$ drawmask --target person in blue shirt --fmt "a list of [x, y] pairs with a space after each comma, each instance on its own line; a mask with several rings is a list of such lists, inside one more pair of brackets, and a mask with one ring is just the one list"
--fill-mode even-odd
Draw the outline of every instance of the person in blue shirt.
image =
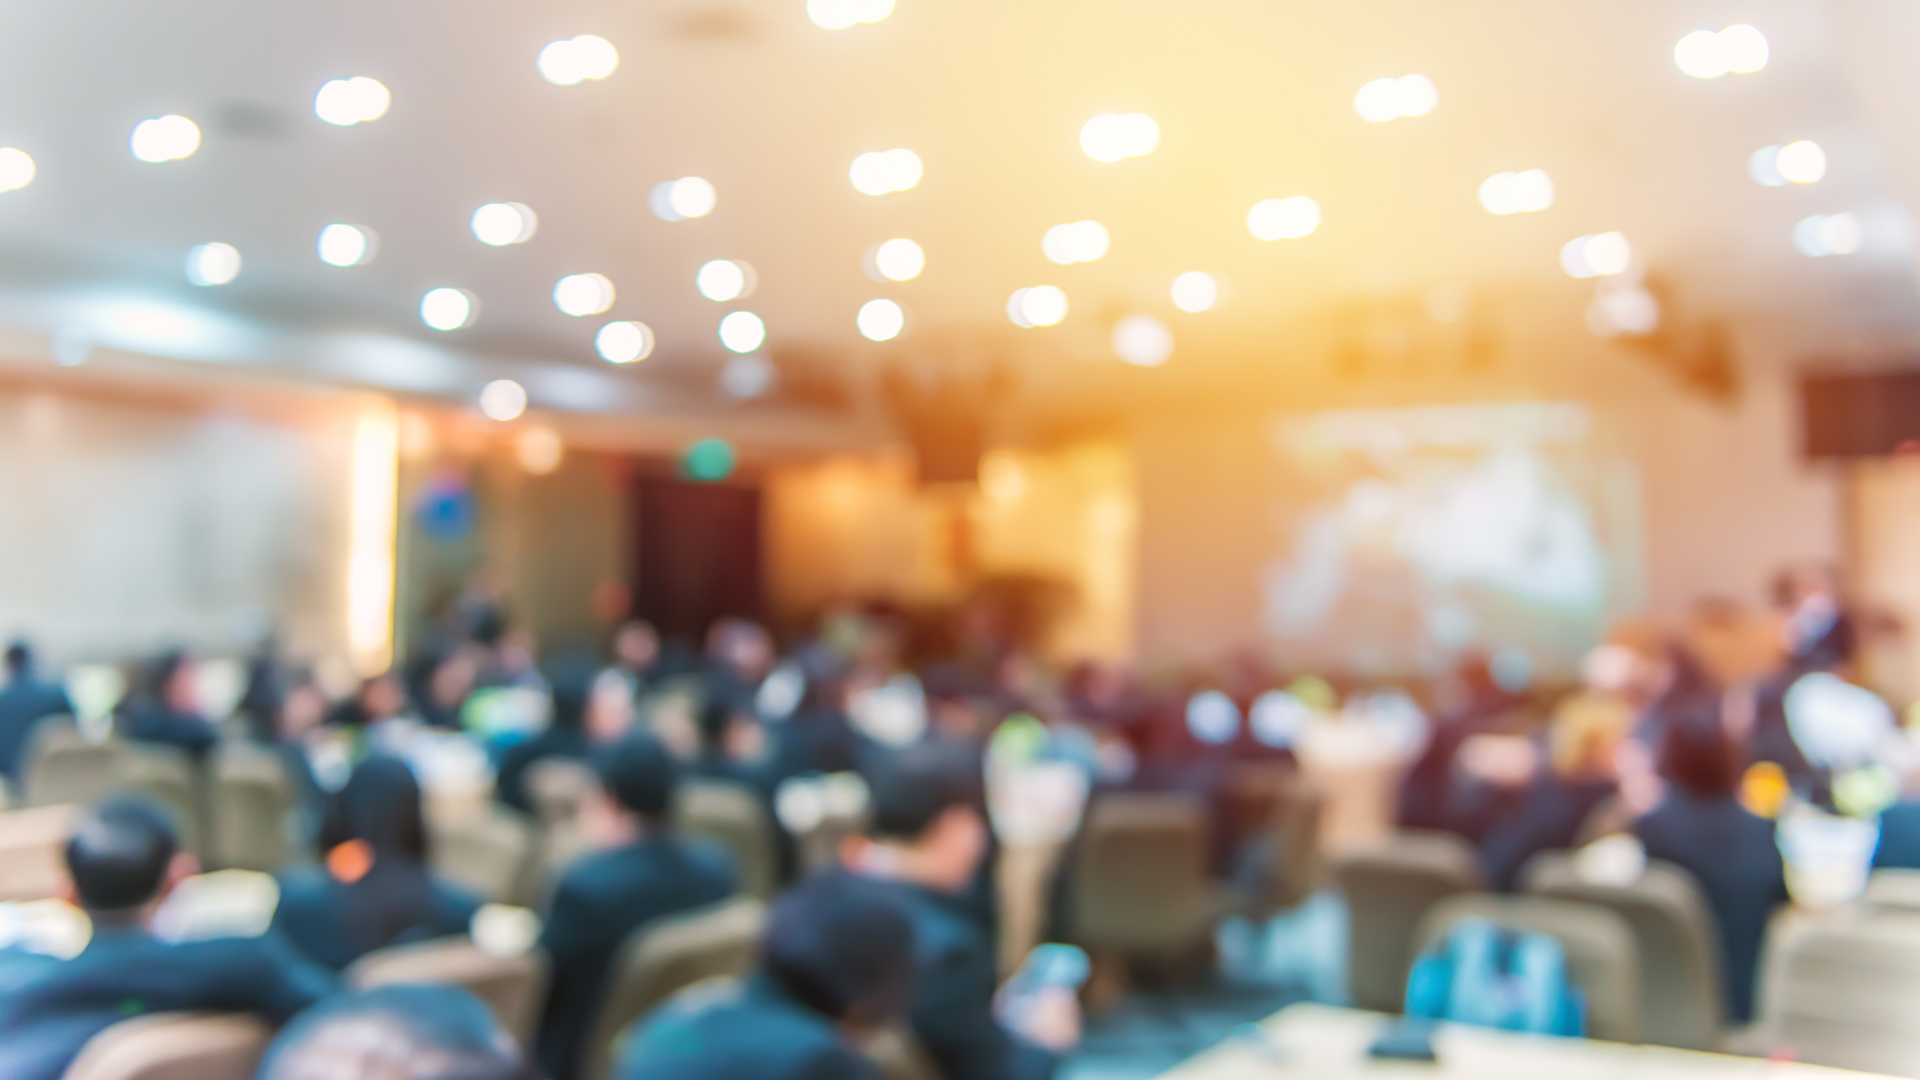
[[145, 692], [121, 708], [120, 732], [129, 740], [177, 747], [197, 757], [204, 756], [217, 741], [217, 733], [212, 723], [200, 713], [196, 697], [194, 680], [196, 669], [191, 657], [184, 651], [172, 650], [159, 657], [148, 670]]
[[5, 649], [4, 660], [6, 680], [4, 689], [0, 689], [0, 773], [17, 791], [24, 778], [21, 772], [26, 748], [35, 728], [43, 718], [74, 712], [65, 691], [56, 683], [44, 681], [38, 677], [31, 647], [24, 641], [16, 640]]
[[73, 898], [94, 924], [91, 940], [76, 958], [43, 965], [24, 978], [0, 983], [0, 1075], [10, 1080], [57, 1080], [91, 1038], [120, 1020], [153, 1013], [208, 1010], [248, 1012], [280, 1024], [336, 990], [333, 976], [295, 954], [277, 935], [168, 944], [149, 935], [146, 924], [174, 885], [197, 869], [191, 856], [179, 852], [177, 834], [162, 810], [141, 800], [116, 798], [98, 803], [79, 814], [65, 852]]
[[261, 1061], [255, 1080], [365, 1080], [432, 1077], [436, 1080], [538, 1080], [536, 1072], [484, 1002], [458, 986], [422, 985], [385, 986], [334, 997], [301, 1014], [278, 1035]]

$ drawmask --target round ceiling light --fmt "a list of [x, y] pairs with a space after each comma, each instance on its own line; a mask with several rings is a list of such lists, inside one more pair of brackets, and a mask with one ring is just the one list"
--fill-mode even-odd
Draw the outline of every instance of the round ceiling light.
[[314, 112], [320, 119], [336, 126], [349, 126], [377, 120], [386, 115], [391, 103], [391, 93], [385, 85], [372, 78], [362, 76], [350, 78], [330, 80], [322, 85], [314, 98]]
[[556, 284], [552, 293], [552, 299], [557, 309], [570, 316], [579, 317], [602, 313], [612, 308], [616, 296], [614, 286], [608, 278], [595, 272], [564, 276]]
[[656, 217], [671, 222], [703, 217], [712, 212], [717, 204], [717, 191], [710, 182], [700, 177], [684, 177], [677, 180], [659, 182], [650, 190], [649, 205]]
[[536, 66], [544, 80], [556, 85], [569, 86], [585, 81], [606, 79], [619, 67], [619, 54], [611, 43], [595, 35], [580, 35], [573, 38], [554, 41], [543, 47], [536, 59]]
[[723, 346], [730, 351], [743, 354], [757, 351], [765, 342], [767, 334], [765, 325], [760, 317], [749, 311], [734, 311], [722, 318], [718, 330], [718, 336]]
[[1294, 196], [1283, 199], [1269, 199], [1256, 204], [1248, 213], [1247, 224], [1250, 231], [1256, 238], [1266, 241], [1303, 238], [1315, 232], [1322, 220], [1320, 207], [1315, 200], [1305, 196]]
[[316, 246], [317, 255], [323, 262], [336, 267], [358, 266], [372, 261], [377, 251], [377, 235], [367, 227], [341, 223], [332, 223], [323, 227], [318, 236]]
[[201, 132], [197, 125], [185, 116], [170, 115], [142, 120], [135, 126], [130, 137], [130, 148], [132, 155], [143, 162], [157, 163], [179, 160], [192, 156], [201, 144]]
[[875, 299], [864, 304], [857, 313], [856, 326], [861, 335], [871, 341], [884, 342], [898, 337], [906, 327], [906, 314], [901, 305], [891, 299]]
[[629, 364], [648, 359], [655, 347], [655, 335], [646, 324], [635, 321], [616, 321], [605, 324], [595, 336], [595, 350], [607, 362], [615, 364]]
[[237, 277], [241, 269], [241, 256], [238, 250], [229, 244], [216, 242], [198, 245], [190, 249], [185, 262], [185, 273], [189, 282], [197, 286], [217, 286], [229, 283]]
[[496, 202], [482, 205], [475, 210], [470, 220], [470, 228], [475, 238], [490, 246], [503, 246], [524, 243], [534, 237], [538, 224], [537, 216], [531, 208], [522, 203]]
[[431, 328], [442, 331], [453, 331], [471, 325], [477, 314], [478, 302], [472, 294], [464, 290], [451, 287], [439, 287], [424, 293], [420, 306], [420, 315], [423, 323]]

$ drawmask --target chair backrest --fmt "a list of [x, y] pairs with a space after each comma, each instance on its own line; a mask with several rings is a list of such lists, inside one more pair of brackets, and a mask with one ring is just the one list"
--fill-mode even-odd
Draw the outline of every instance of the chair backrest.
[[1898, 869], [1880, 869], [1872, 872], [1862, 897], [1864, 903], [1873, 907], [1895, 911], [1920, 912], [1920, 870]]
[[582, 761], [560, 757], [546, 757], [533, 762], [524, 774], [524, 786], [536, 818], [545, 828], [570, 820], [578, 814], [582, 802], [598, 783], [592, 769]]
[[1913, 1022], [1920, 1013], [1920, 916], [1864, 908], [1851, 916], [1825, 917], [1794, 930], [1770, 945], [1762, 988], [1763, 1029], [1772, 1045], [1790, 1048], [1796, 1059], [1814, 1064], [1900, 1076], [1920, 1076], [1920, 1026]]
[[628, 1025], [686, 987], [717, 976], [740, 976], [751, 968], [766, 924], [767, 910], [758, 899], [741, 897], [701, 910], [654, 922], [638, 930], [621, 946], [613, 964], [587, 1044], [583, 1080], [605, 1080], [611, 1073], [615, 1040]]
[[76, 806], [47, 806], [0, 812], [0, 901], [28, 901], [59, 896], [67, 877], [64, 854]]
[[294, 854], [291, 833], [295, 800], [283, 761], [269, 749], [249, 742], [227, 742], [220, 747], [213, 760], [212, 864], [216, 867], [274, 872], [289, 862]]
[[528, 819], [507, 807], [490, 804], [445, 818], [429, 814], [429, 856], [433, 873], [490, 901], [530, 907], [538, 876], [536, 830]]
[[1400, 832], [1373, 847], [1348, 854], [1335, 862], [1331, 873], [1347, 904], [1349, 917], [1348, 973], [1349, 993], [1356, 1007], [1379, 1012], [1398, 1012], [1403, 1008], [1407, 972], [1424, 938], [1415, 937], [1421, 919], [1437, 901], [1481, 888], [1481, 876], [1474, 850], [1457, 836], [1442, 833]]
[[46, 718], [35, 725], [23, 757], [21, 801], [27, 806], [84, 805], [91, 803], [113, 791], [117, 782], [117, 766], [121, 745], [115, 742], [90, 743], [82, 737], [76, 723], [69, 717]]
[[761, 898], [770, 897], [776, 884], [777, 858], [768, 814], [760, 798], [743, 785], [719, 781], [702, 780], [683, 783], [676, 796], [675, 823], [682, 835], [711, 839], [725, 845], [732, 854], [743, 892]]
[[1439, 900], [1422, 918], [1415, 939], [1423, 948], [1443, 937], [1462, 919], [1478, 917], [1504, 927], [1536, 931], [1556, 939], [1564, 952], [1572, 982], [1582, 990], [1586, 999], [1587, 1037], [1612, 1041], [1637, 1042], [1640, 1037], [1639, 968], [1633, 931], [1622, 916], [1600, 905], [1541, 897], [1467, 893]]
[[186, 751], [172, 746], [130, 742], [122, 745], [117, 759], [116, 790], [150, 798], [169, 810], [179, 831], [182, 849], [208, 860], [207, 835], [208, 804], [203, 798], [202, 772]]
[[342, 979], [351, 990], [399, 984], [433, 984], [458, 986], [474, 994], [491, 1008], [502, 1026], [530, 1047], [546, 992], [549, 970], [545, 954], [536, 949], [509, 956], [498, 956], [483, 951], [468, 938], [454, 937], [390, 947], [364, 956], [347, 967]]
[[1598, 905], [1618, 913], [1633, 931], [1640, 974], [1641, 1040], [1653, 1044], [1700, 1050], [1718, 1049], [1725, 1010], [1713, 918], [1697, 883], [1685, 869], [1660, 861], [1650, 862], [1637, 881], [1629, 885], [1594, 884], [1579, 877], [1572, 855], [1555, 851], [1532, 859], [1523, 874], [1528, 891], [1535, 895]]
[[246, 1014], [206, 1013], [158, 1013], [118, 1022], [91, 1039], [63, 1074], [62, 1080], [251, 1080], [274, 1034], [263, 1020]]
[[1275, 769], [1269, 774], [1274, 785], [1269, 815], [1255, 850], [1258, 866], [1247, 913], [1259, 919], [1302, 903], [1311, 895], [1319, 880], [1321, 858], [1319, 836], [1324, 804], [1322, 792], [1295, 768], [1283, 773]]
[[1098, 796], [1089, 805], [1072, 866], [1071, 932], [1074, 939], [1089, 948], [1135, 956], [1178, 958], [1208, 938], [1219, 908], [1207, 871], [1207, 837], [1205, 812], [1199, 800], [1187, 795], [1115, 793]]

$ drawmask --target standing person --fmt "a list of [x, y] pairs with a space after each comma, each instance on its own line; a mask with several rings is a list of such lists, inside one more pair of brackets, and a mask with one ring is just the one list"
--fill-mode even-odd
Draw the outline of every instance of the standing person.
[[277, 935], [168, 944], [150, 936], [147, 926], [162, 901], [178, 882], [198, 870], [192, 857], [179, 851], [177, 835], [161, 809], [139, 800], [109, 799], [79, 814], [65, 852], [72, 900], [86, 912], [94, 928], [86, 948], [75, 958], [45, 965], [21, 984], [0, 995], [0, 1075], [10, 1080], [58, 1080], [89, 1039], [122, 1019], [159, 1013], [203, 1010], [248, 1012], [280, 1024], [335, 990], [333, 977], [291, 951]]
[[74, 712], [65, 691], [60, 685], [39, 679], [32, 650], [25, 640], [16, 640], [7, 646], [4, 656], [6, 684], [0, 691], [0, 773], [17, 791], [22, 780], [21, 771], [24, 753], [35, 727], [43, 718]]
[[171, 650], [156, 660], [149, 670], [145, 692], [122, 710], [123, 733], [130, 740], [178, 747], [197, 757], [206, 755], [218, 739], [213, 725], [200, 711], [196, 689], [197, 668], [191, 656], [183, 650]]

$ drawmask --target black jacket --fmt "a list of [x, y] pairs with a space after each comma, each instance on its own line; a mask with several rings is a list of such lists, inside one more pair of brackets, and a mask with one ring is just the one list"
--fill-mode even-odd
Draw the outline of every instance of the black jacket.
[[345, 885], [318, 867], [304, 867], [283, 873], [279, 878], [280, 898], [272, 926], [311, 960], [337, 972], [365, 954], [390, 946], [465, 934], [481, 901], [462, 889], [432, 878], [424, 868], [396, 863], [377, 864], [358, 881]]
[[880, 1080], [874, 1065], [844, 1041], [829, 1018], [805, 1006], [763, 974], [725, 990], [684, 994], [629, 1029], [613, 1080]]
[[122, 718], [123, 735], [130, 740], [178, 747], [197, 757], [205, 754], [217, 742], [217, 731], [205, 718], [193, 713], [177, 712], [159, 703], [147, 702], [129, 707]]
[[57, 685], [25, 676], [0, 689], [0, 774], [17, 787], [22, 779], [23, 756], [33, 730], [39, 721], [49, 716], [72, 713], [72, 708], [64, 690]]

